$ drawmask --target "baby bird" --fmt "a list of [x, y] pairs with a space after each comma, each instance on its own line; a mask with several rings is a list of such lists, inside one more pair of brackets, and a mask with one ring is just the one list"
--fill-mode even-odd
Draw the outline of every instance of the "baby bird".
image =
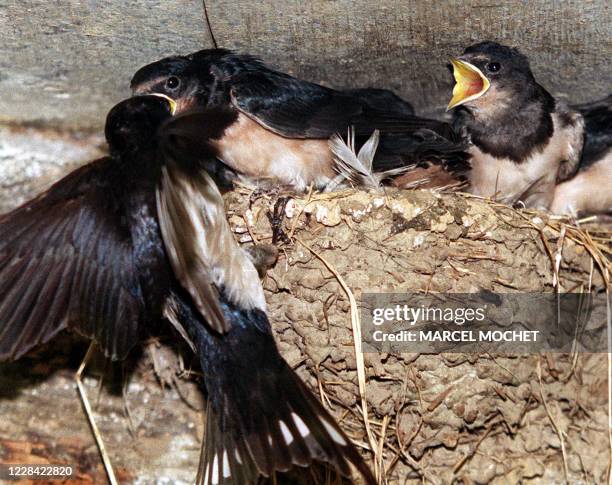
[[471, 192], [481, 196], [491, 197], [509, 204], [521, 201], [528, 207], [547, 209], [551, 207], [557, 184], [572, 177], [578, 168], [584, 140], [584, 120], [581, 114], [553, 96], [535, 80], [526, 56], [517, 50], [494, 42], [487, 41], [470, 46], [457, 58], [451, 61], [456, 82], [448, 109], [457, 108], [455, 124], [468, 140], [471, 165], [468, 177]]

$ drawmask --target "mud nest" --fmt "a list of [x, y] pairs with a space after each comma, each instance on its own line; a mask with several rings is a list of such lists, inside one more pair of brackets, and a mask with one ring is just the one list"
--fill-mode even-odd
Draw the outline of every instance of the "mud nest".
[[[603, 290], [606, 286], [610, 267], [610, 234], [606, 229], [582, 231], [564, 221], [533, 212], [521, 211], [461, 194], [437, 194], [430, 191], [401, 191], [388, 189], [383, 192], [350, 191], [282, 201], [285, 219], [276, 232], [282, 248], [280, 261], [265, 279], [270, 316], [282, 354], [336, 416], [376, 469], [381, 483], [404, 483], [408, 481], [487, 483], [495, 479], [511, 484], [531, 480], [550, 482], [574, 481], [601, 482], [607, 477], [610, 453], [607, 426], [607, 356], [603, 354], [494, 355], [488, 354], [363, 354], [356, 359], [349, 292], [359, 305], [362, 292], [414, 293], [419, 292], [467, 293], [488, 290], [495, 292], [544, 292], [561, 291]], [[231, 223], [242, 242], [270, 242], [273, 230], [269, 214], [279, 213], [279, 199], [264, 197], [250, 203], [247, 189], [227, 195]], [[360, 395], [357, 366], [362, 358], [365, 372]]]

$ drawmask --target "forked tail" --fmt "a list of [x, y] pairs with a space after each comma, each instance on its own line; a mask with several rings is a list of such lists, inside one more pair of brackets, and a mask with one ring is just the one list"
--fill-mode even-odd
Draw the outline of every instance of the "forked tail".
[[188, 304], [181, 304], [178, 315], [195, 345], [205, 377], [208, 400], [206, 433], [196, 483], [210, 485], [255, 484], [260, 476], [270, 477], [274, 472], [286, 472], [295, 465], [305, 467], [316, 461], [328, 464], [347, 477], [351, 475], [351, 464], [359, 471], [369, 485], [377, 483], [370, 470], [350, 440], [330, 415], [278, 353], [265, 313], [258, 310], [245, 311], [223, 301], [222, 307], [231, 323], [231, 330], [222, 336], [211, 333]]

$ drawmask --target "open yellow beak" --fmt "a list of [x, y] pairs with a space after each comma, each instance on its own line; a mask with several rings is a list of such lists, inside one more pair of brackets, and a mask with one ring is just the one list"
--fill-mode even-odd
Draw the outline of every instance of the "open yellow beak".
[[177, 105], [176, 101], [175, 101], [167, 95], [159, 93], [148, 93], [151, 95], [160, 97], [164, 99], [169, 103], [170, 107], [171, 115], [174, 115], [176, 111]]
[[467, 62], [457, 59], [451, 59], [453, 69], [453, 73], [456, 83], [453, 89], [453, 96], [447, 107], [448, 110], [472, 100], [476, 99], [483, 95], [490, 87], [490, 82], [477, 67]]

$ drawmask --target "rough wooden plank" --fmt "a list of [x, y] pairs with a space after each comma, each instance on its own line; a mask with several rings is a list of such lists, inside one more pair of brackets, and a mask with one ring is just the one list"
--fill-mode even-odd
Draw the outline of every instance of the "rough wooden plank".
[[337, 86], [373, 85], [398, 90], [422, 110], [442, 109], [448, 101], [451, 88], [451, 77], [445, 66], [450, 55], [460, 53], [463, 48], [477, 41], [490, 39], [518, 46], [531, 58], [536, 76], [544, 86], [575, 101], [589, 100], [607, 94], [612, 86], [612, 72], [608, 66], [612, 44], [612, 15], [609, 3], [604, 0], [585, 2], [565, 2], [506, 0], [486, 0], [433, 2], [425, 0], [397, 1], [335, 0], [253, 2], [248, 0], [206, 0], [212, 26], [219, 45], [255, 53], [280, 68], [307, 79]]
[[138, 67], [157, 58], [183, 50], [195, 50], [209, 45], [207, 33], [204, 29], [202, 3], [198, 0], [183, 0], [176, 2], [156, 0], [138, 0], [129, 2], [60, 0], [51, 2], [31, 0], [10, 0], [0, 2], [0, 121], [17, 122], [40, 122], [75, 127], [103, 127], [106, 112], [118, 101], [129, 94], [129, 80]]
[[[583, 101], [607, 94], [612, 84], [608, 55], [612, 46], [612, 14], [606, 0], [564, 2], [505, 0], [478, 0], [458, 2], [334, 0], [295, 1], [207, 0], [211, 23], [220, 45], [258, 54], [270, 63], [304, 78], [337, 86], [376, 85], [398, 90], [424, 111], [440, 110], [448, 100], [452, 80], [445, 66], [449, 55], [478, 40], [493, 39], [519, 46], [532, 58], [534, 69], [541, 82], [555, 93], [569, 96], [572, 100]], [[0, 121], [17, 122], [41, 121], [47, 124], [100, 128], [108, 108], [128, 93], [128, 81], [137, 67], [162, 56], [212, 46], [204, 21], [202, 4], [199, 0], [114, 2], [63, 0], [52, 2], [9, 0], [0, 4]]]

